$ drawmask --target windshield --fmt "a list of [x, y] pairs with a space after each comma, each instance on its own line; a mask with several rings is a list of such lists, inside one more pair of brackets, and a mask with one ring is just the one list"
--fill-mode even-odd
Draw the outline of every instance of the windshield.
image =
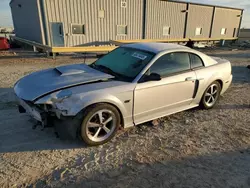
[[155, 54], [153, 53], [140, 50], [131, 48], [121, 47], [119, 48], [118, 48], [101, 58], [91, 65], [91, 67], [115, 76], [118, 79], [120, 79], [124, 81], [133, 81], [133, 80], [142, 70], [151, 60], [154, 56]]

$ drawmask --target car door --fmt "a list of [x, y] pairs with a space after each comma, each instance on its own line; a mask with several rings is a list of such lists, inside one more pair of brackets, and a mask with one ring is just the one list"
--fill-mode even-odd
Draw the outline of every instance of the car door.
[[[195, 91], [195, 84], [196, 76], [195, 72], [191, 70], [190, 65], [190, 61], [189, 54], [185, 52], [172, 52], [174, 53], [169, 53], [162, 56], [149, 68], [145, 74], [139, 81], [135, 89], [134, 94], [135, 99], [134, 104], [134, 120], [135, 124], [138, 124], [144, 122], [176, 112], [181, 111], [188, 108], [192, 102]], [[159, 74], [161, 76], [161, 80], [157, 81], [146, 81], [148, 76], [153, 73]]]

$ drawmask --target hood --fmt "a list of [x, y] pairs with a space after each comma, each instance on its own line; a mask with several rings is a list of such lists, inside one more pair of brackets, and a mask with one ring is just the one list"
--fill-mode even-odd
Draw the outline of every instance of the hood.
[[82, 64], [77, 64], [75, 65], [70, 65], [49, 69], [33, 73], [21, 79], [15, 84], [14, 89], [15, 92], [18, 97], [24, 100], [33, 101], [43, 96], [52, 92], [66, 88], [89, 83], [109, 79], [114, 77], [94, 69], [86, 65]]

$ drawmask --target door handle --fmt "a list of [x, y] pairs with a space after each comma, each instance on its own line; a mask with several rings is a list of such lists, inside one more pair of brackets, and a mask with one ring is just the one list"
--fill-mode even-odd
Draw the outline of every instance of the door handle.
[[184, 80], [187, 81], [195, 81], [197, 79], [192, 77], [188, 77]]

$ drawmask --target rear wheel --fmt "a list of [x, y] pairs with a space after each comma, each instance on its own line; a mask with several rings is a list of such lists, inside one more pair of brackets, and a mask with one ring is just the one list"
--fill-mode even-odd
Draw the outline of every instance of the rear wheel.
[[218, 100], [220, 96], [221, 90], [221, 86], [219, 82], [217, 81], [214, 82], [208, 87], [204, 93], [202, 98], [201, 103], [200, 105], [204, 108], [206, 109], [210, 109], [214, 107]]
[[111, 140], [115, 135], [120, 125], [120, 117], [119, 113], [116, 108], [108, 104], [98, 104], [90, 107], [85, 111], [84, 116], [81, 127], [81, 131], [80, 131], [82, 139], [84, 140], [84, 142], [91, 146], [94, 146], [103, 144]]

